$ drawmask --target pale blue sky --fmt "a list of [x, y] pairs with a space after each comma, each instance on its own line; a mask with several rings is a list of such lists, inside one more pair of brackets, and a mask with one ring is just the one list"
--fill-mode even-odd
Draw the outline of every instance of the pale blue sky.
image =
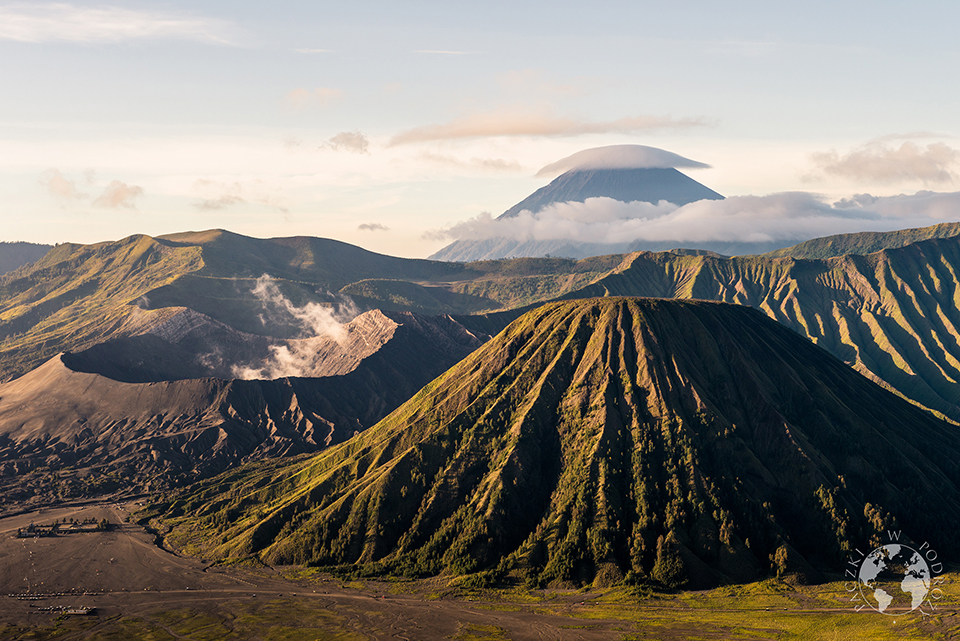
[[584, 148], [627, 142], [661, 147], [714, 166], [690, 175], [727, 196], [804, 190], [835, 199], [858, 193], [889, 195], [927, 189], [953, 193], [960, 164], [960, 88], [954, 78], [960, 55], [955, 33], [960, 11], [957, 3], [828, 2], [612, 2], [586, 3], [504, 2], [0, 2], [0, 198], [4, 240], [93, 242], [139, 232], [155, 234], [217, 226], [260, 237], [305, 234], [338, 238], [386, 253], [423, 257], [445, 243], [423, 234], [487, 212], [498, 214], [547, 181], [533, 176], [540, 167]]

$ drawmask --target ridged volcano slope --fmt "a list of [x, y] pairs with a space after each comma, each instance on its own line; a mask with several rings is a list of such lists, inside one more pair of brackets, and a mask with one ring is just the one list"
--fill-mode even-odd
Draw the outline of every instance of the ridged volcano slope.
[[932, 239], [863, 256], [849, 255], [824, 260], [768, 259], [753, 257], [724, 259], [640, 253], [630, 257], [614, 272], [565, 297], [586, 298], [604, 295], [697, 298], [752, 306], [815, 342], [865, 375], [914, 402], [960, 423], [960, 256], [960, 238]]
[[805, 339], [749, 308], [715, 303], [611, 298], [548, 304], [525, 315], [371, 429], [311, 459], [241, 468], [206, 482], [164, 509], [173, 541], [197, 543], [206, 558], [257, 555], [270, 563], [365, 564], [365, 571], [415, 574], [491, 572], [539, 584], [609, 583], [629, 573], [671, 584], [704, 584], [753, 578], [769, 570], [771, 556], [783, 545], [793, 568], [835, 564], [849, 546], [864, 543], [894, 522], [945, 549], [956, 543], [953, 526], [960, 518], [960, 437], [954, 429], [880, 388]]

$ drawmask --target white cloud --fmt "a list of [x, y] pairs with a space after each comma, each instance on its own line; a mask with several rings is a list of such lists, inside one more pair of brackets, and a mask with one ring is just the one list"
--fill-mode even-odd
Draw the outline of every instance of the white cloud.
[[523, 107], [509, 107], [486, 112], [475, 113], [444, 123], [418, 127], [399, 133], [389, 141], [390, 146], [422, 142], [500, 136], [536, 136], [541, 137], [572, 136], [584, 134], [617, 133], [698, 127], [705, 124], [702, 120], [645, 115], [621, 118], [617, 120], [594, 122], [559, 116], [548, 109]]
[[201, 199], [193, 204], [198, 209], [207, 211], [216, 210], [222, 210], [237, 204], [242, 204], [247, 201], [240, 196], [226, 194], [210, 199]]
[[321, 149], [329, 149], [335, 151], [346, 151], [363, 154], [369, 154], [369, 140], [365, 135], [358, 131], [352, 132], [342, 132], [335, 135], [321, 145]]
[[135, 209], [135, 199], [143, 195], [144, 191], [142, 187], [134, 185], [130, 185], [118, 180], [114, 180], [109, 183], [100, 196], [93, 201], [93, 206], [104, 208], [117, 208], [122, 207], [130, 209]]
[[865, 195], [832, 206], [816, 195], [804, 192], [787, 192], [763, 196], [741, 196], [718, 200], [703, 200], [680, 207], [663, 201], [655, 205], [644, 202], [623, 203], [609, 198], [591, 198], [582, 203], [572, 202], [551, 205], [534, 215], [526, 211], [513, 218], [495, 219], [487, 213], [431, 234], [431, 238], [466, 239], [507, 238], [518, 240], [565, 240], [596, 243], [624, 243], [636, 240], [702, 242], [714, 241], [763, 242], [800, 239], [869, 230], [882, 231], [925, 226], [940, 222], [960, 220], [960, 192], [938, 194], [930, 192], [879, 198]]
[[[842, 155], [835, 151], [818, 152], [811, 155], [811, 161], [826, 174], [853, 179], [861, 182], [885, 184], [920, 181], [924, 184], [940, 184], [953, 182], [957, 177], [956, 170], [960, 165], [960, 151], [942, 142], [931, 143], [924, 147], [910, 140], [905, 141], [898, 147], [885, 144], [890, 141], [902, 139], [901, 135], [881, 138]], [[921, 137], [930, 137], [919, 132]]]
[[85, 7], [70, 3], [33, 2], [8, 4], [0, 8], [0, 39], [37, 43], [50, 42], [99, 43], [116, 43], [133, 40], [156, 39], [181, 39], [220, 44], [236, 44], [239, 35], [233, 25], [225, 21], [173, 12], [136, 10], [112, 6]]
[[876, 212], [885, 219], [903, 221], [905, 226], [924, 226], [943, 222], [960, 220], [960, 192], [943, 192], [919, 191], [911, 195], [905, 194], [883, 197], [878, 197], [867, 194], [859, 194], [849, 199], [840, 200], [833, 205], [839, 208], [857, 207]]
[[52, 168], [41, 173], [39, 180], [40, 185], [49, 193], [56, 198], [66, 201], [86, 200], [87, 195], [78, 191], [74, 182], [64, 177], [58, 169]]
[[284, 199], [277, 189], [268, 189], [262, 180], [225, 182], [203, 179], [199, 179], [193, 182], [192, 190], [198, 199], [193, 203], [196, 208], [205, 211], [223, 210], [236, 205], [252, 203], [268, 206], [283, 212], [287, 212]]
[[193, 192], [198, 195], [198, 199], [193, 205], [198, 209], [206, 211], [221, 210], [239, 204], [247, 202], [241, 195], [242, 187], [238, 181], [231, 184], [203, 179], [197, 179], [193, 185]]
[[540, 176], [555, 175], [574, 169], [581, 170], [604, 169], [647, 168], [710, 168], [710, 165], [695, 161], [665, 150], [641, 145], [611, 145], [581, 151], [543, 167], [536, 175]]
[[518, 172], [522, 170], [521, 165], [516, 161], [499, 158], [485, 158], [473, 157], [468, 160], [464, 160], [448, 155], [426, 152], [417, 156], [421, 159], [437, 164], [471, 171], [496, 172]]
[[362, 223], [356, 227], [358, 231], [389, 231], [389, 227], [379, 223]]
[[[135, 209], [135, 200], [144, 194], [143, 188], [136, 185], [130, 185], [118, 180], [114, 180], [107, 184], [99, 196], [92, 201], [93, 206], [104, 208], [122, 208]], [[56, 198], [64, 202], [87, 202], [91, 196], [78, 190], [74, 181], [68, 179], [57, 169], [49, 169], [41, 173], [39, 180], [40, 185], [49, 193]], [[84, 173], [86, 184], [91, 185], [95, 184], [96, 175], [94, 170], [88, 170]]]

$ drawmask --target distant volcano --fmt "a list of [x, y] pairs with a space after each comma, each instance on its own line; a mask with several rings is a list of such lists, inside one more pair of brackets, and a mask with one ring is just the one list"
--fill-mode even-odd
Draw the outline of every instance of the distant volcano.
[[[560, 176], [504, 212], [497, 221], [518, 217], [525, 210], [536, 217], [551, 206], [566, 203], [584, 203], [591, 198], [602, 198], [625, 203], [643, 202], [655, 205], [665, 202], [680, 206], [704, 200], [721, 200], [725, 197], [682, 173], [677, 168], [709, 168], [709, 166], [661, 149], [637, 145], [616, 145], [581, 151], [543, 168], [537, 176], [563, 172]], [[682, 247], [711, 251], [725, 255], [762, 253], [788, 246], [806, 239], [766, 242], [736, 242], [722, 241], [691, 244], [679, 239], [650, 241], [629, 237], [613, 242], [591, 242], [583, 238], [555, 238], [518, 237], [505, 233], [459, 239], [432, 255], [430, 259], [460, 262], [506, 258], [553, 255], [574, 258], [639, 251], [664, 251]], [[550, 221], [541, 218], [542, 227], [550, 227]]]
[[587, 198], [605, 197], [624, 202], [642, 201], [656, 204], [661, 201], [682, 205], [701, 200], [722, 200], [723, 196], [673, 168], [618, 168], [606, 169], [570, 170], [507, 210], [499, 218], [510, 218], [525, 210], [536, 213], [553, 203], [572, 202], [584, 202]]

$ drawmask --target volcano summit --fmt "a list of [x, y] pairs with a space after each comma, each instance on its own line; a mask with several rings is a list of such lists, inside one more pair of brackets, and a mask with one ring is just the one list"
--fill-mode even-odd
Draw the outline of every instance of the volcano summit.
[[537, 176], [548, 175], [558, 170], [565, 170], [563, 174], [502, 214], [500, 219], [514, 217], [524, 210], [535, 214], [554, 203], [583, 202], [590, 198], [604, 197], [623, 202], [646, 202], [654, 204], [665, 201], [679, 206], [706, 199], [719, 201], [723, 196], [678, 171], [675, 167], [709, 168], [709, 166], [660, 149], [638, 145], [617, 145], [584, 150], [541, 169]]

